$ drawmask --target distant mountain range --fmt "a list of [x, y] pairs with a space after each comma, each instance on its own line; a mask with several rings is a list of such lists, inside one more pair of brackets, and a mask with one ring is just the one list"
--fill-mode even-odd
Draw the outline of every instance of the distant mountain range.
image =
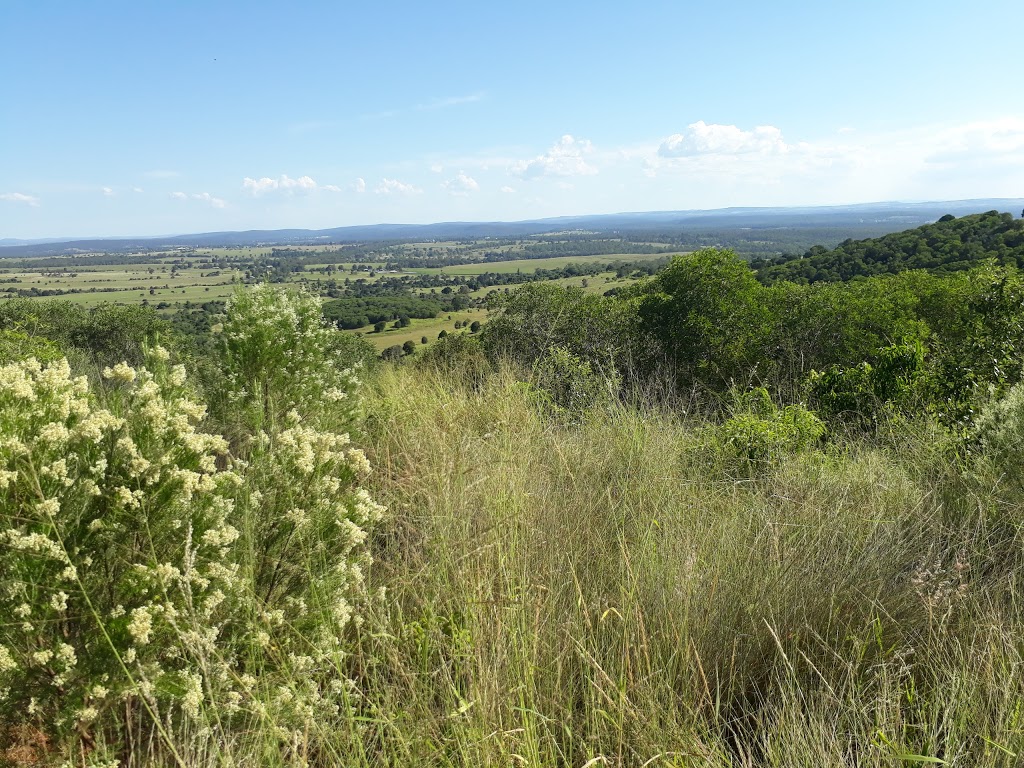
[[100, 252], [124, 252], [191, 247], [257, 246], [371, 242], [403, 240], [471, 239], [521, 237], [575, 230], [612, 234], [646, 232], [666, 234], [716, 230], [802, 228], [833, 229], [871, 224], [883, 229], [897, 231], [932, 222], [946, 214], [958, 216], [993, 210], [1018, 214], [1024, 207], [1024, 198], [1001, 198], [913, 203], [887, 202], [837, 206], [803, 207], [742, 207], [707, 210], [641, 212], [559, 217], [513, 222], [447, 222], [423, 225], [387, 224], [352, 226], [316, 230], [300, 229], [254, 230], [235, 232], [218, 232], [152, 237], [119, 237], [80, 239], [40, 239], [34, 240], [0, 239], [0, 258]]

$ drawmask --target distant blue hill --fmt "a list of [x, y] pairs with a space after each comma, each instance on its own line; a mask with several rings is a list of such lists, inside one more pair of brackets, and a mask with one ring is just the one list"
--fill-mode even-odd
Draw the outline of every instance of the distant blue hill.
[[204, 233], [168, 236], [49, 240], [0, 240], [0, 258], [70, 254], [88, 252], [125, 252], [189, 247], [276, 246], [335, 243], [339, 244], [405, 240], [471, 239], [521, 237], [572, 230], [585, 230], [605, 234], [646, 232], [664, 234], [719, 230], [792, 228], [833, 230], [871, 225], [877, 230], [894, 232], [932, 222], [946, 214], [958, 216], [994, 210], [1019, 214], [1024, 206], [1024, 197], [911, 203], [887, 202], [837, 206], [803, 207], [741, 207], [707, 210], [640, 212], [558, 217], [514, 222], [448, 222], [420, 225], [386, 223], [315, 230], [301, 229], [258, 230]]

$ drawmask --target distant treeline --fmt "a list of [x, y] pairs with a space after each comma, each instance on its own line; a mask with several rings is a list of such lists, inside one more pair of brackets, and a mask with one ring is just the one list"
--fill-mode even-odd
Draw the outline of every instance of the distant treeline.
[[324, 317], [343, 329], [354, 329], [384, 321], [396, 320], [403, 317], [426, 319], [435, 317], [442, 311], [443, 305], [440, 300], [420, 298], [409, 295], [392, 295], [360, 298], [351, 297], [338, 299], [326, 302], [323, 306]]

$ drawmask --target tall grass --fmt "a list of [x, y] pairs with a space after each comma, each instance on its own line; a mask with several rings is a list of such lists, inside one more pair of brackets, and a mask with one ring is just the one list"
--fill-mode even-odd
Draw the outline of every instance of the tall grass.
[[506, 372], [469, 391], [452, 377], [399, 368], [381, 371], [369, 396], [367, 429], [375, 469], [374, 493], [393, 509], [393, 524], [380, 541], [372, 581], [389, 586], [375, 623], [386, 630], [365, 638], [363, 689], [376, 714], [371, 726], [374, 761], [397, 765], [728, 765], [747, 766], [900, 765], [940, 760], [959, 765], [1011, 766], [1023, 747], [1024, 684], [1020, 669], [1024, 630], [1016, 589], [1020, 566], [1007, 524], [993, 525], [993, 506], [950, 471], [940, 440], [923, 425], [906, 424], [875, 441], [791, 456], [751, 478], [731, 473], [710, 429], [661, 413], [611, 407], [572, 427], [547, 420], [524, 387]]
[[[101, 708], [88, 739], [47, 744], [46, 728], [0, 720], [0, 764], [26, 765], [52, 758], [70, 765], [623, 766], [749, 767], [958, 765], [1008, 768], [1024, 762], [1024, 622], [1020, 484], [1003, 481], [1007, 464], [960, 464], [943, 431], [926, 421], [885, 421], [871, 438], [832, 436], [826, 447], [795, 443], [753, 464], [737, 455], [726, 428], [637, 402], [624, 407], [607, 398], [569, 419], [510, 371], [462, 373], [457, 365], [441, 370], [404, 366], [380, 368], [362, 389], [362, 442], [374, 471], [359, 482], [391, 512], [368, 530], [373, 559], [359, 557], [366, 586], [355, 618], [339, 623], [330, 576], [348, 556], [328, 523], [331, 471], [310, 474], [288, 456], [300, 423], [267, 397], [253, 399], [257, 425], [275, 424], [278, 449], [252, 454], [233, 506], [241, 569], [229, 645], [191, 646], [202, 625], [165, 626], [167, 654], [225, 670], [224, 680], [204, 671], [200, 718], [182, 716], [178, 693]], [[290, 585], [278, 597], [287, 627], [249, 631], [243, 622], [273, 595], [282, 572]], [[300, 535], [277, 531], [305, 503], [317, 523]], [[315, 418], [315, 397], [299, 403]]]

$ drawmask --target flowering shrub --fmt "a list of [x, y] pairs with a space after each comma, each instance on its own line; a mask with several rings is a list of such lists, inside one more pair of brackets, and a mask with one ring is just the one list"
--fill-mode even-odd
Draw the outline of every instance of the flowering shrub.
[[220, 330], [228, 400], [252, 430], [273, 430], [285, 414], [296, 408], [311, 418], [315, 414], [341, 414], [343, 423], [352, 416], [347, 403], [358, 381], [352, 368], [345, 367], [342, 352], [347, 346], [346, 337], [323, 320], [319, 298], [303, 290], [290, 291], [264, 283], [235, 293], [228, 301], [227, 317]]
[[237, 587], [228, 551], [238, 532], [228, 521], [234, 490], [242, 479], [229, 468], [217, 468], [227, 447], [224, 439], [195, 429], [205, 409], [188, 396], [184, 368], [167, 366], [167, 353], [158, 347], [152, 354], [153, 371], [120, 365], [104, 370], [106, 402], [101, 406], [84, 377], [73, 377], [65, 360], [45, 365], [32, 358], [0, 368], [0, 534], [7, 551], [0, 563], [0, 672], [1, 712], [25, 712], [58, 729], [87, 729], [103, 710], [132, 695], [152, 696], [157, 684], [185, 685], [188, 681], [190, 646], [165, 641], [179, 632], [193, 632], [195, 642], [207, 649], [221, 636], [233, 604], [225, 598]]
[[[274, 333], [229, 313], [227, 368], [241, 407], [269, 415], [245, 443], [244, 457], [233, 456], [226, 438], [201, 430], [206, 410], [190, 387], [186, 371], [161, 346], [149, 350], [143, 368], [122, 363], [105, 369], [97, 386], [73, 374], [65, 359], [44, 364], [33, 358], [0, 366], [0, 581], [0, 724], [28, 722], [74, 745], [116, 747], [131, 726], [130, 712], [142, 713], [170, 745], [174, 723], [189, 721], [191, 732], [226, 745], [225, 732], [237, 719], [259, 719], [285, 745], [310, 742], [358, 693], [344, 672], [346, 627], [360, 622], [367, 530], [384, 512], [357, 484], [371, 467], [346, 433], [321, 427], [350, 420], [354, 376], [328, 365], [329, 343], [315, 360], [310, 344], [324, 336], [322, 327], [307, 324], [309, 299], [259, 288], [255, 299], [235, 298], [234, 311], [266, 313], [275, 320]], [[281, 375], [267, 370], [278, 353], [294, 363]], [[273, 353], [260, 353], [261, 344], [275, 345]], [[314, 389], [329, 384], [319, 402]]]

